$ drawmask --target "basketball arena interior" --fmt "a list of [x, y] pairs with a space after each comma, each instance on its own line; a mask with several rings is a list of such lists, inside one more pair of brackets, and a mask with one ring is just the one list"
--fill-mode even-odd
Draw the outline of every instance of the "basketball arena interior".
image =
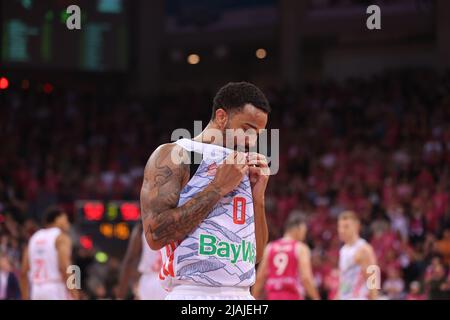
[[[378, 267], [377, 300], [450, 300], [450, 1], [440, 0], [41, 0], [0, 0], [0, 281], [0, 299], [32, 299], [21, 282], [28, 282], [24, 256], [32, 255], [30, 238], [42, 228], [47, 212], [58, 208], [67, 215], [70, 226], [66, 231], [71, 243], [70, 263], [78, 273], [76, 300], [129, 300], [144, 299], [138, 285], [142, 273], [137, 264], [142, 252], [134, 253], [130, 242], [137, 227], [142, 225], [141, 196], [145, 166], [151, 154], [161, 145], [174, 141], [173, 131], [182, 127], [194, 137], [210, 123], [212, 103], [219, 89], [231, 82], [250, 82], [262, 91], [270, 104], [266, 129], [279, 131], [277, 173], [270, 175], [263, 199], [270, 243], [285, 236], [287, 221], [294, 215], [304, 216], [307, 229], [301, 244], [309, 249], [313, 285], [320, 300], [339, 300], [341, 241], [338, 228], [342, 212], [349, 212], [358, 222], [360, 236], [370, 248]], [[157, 279], [161, 262], [157, 256], [152, 263]], [[262, 283], [260, 299], [270, 299]], [[159, 281], [149, 281], [147, 290], [154, 290]], [[167, 276], [163, 259], [162, 277]], [[256, 264], [256, 282], [260, 264]]]

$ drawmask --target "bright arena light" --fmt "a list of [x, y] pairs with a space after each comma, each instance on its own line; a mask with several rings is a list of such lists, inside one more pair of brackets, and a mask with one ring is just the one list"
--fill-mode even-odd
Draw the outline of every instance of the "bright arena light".
[[7, 78], [5, 77], [1, 77], [0, 80], [0, 89], [2, 90], [6, 90], [9, 86], [9, 82]]
[[104, 252], [100, 251], [95, 254], [95, 256], [96, 260], [100, 263], [106, 263], [108, 260], [108, 255]]
[[195, 65], [199, 63], [200, 61], [200, 56], [196, 54], [190, 54], [187, 58], [187, 62], [192, 65]]
[[262, 59], [266, 58], [267, 54], [267, 51], [265, 49], [261, 48], [257, 49], [255, 54], [258, 59]]

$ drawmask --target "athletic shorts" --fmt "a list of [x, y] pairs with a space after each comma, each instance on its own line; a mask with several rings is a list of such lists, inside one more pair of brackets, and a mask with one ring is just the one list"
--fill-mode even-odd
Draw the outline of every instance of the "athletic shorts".
[[255, 300], [251, 294], [249, 288], [235, 287], [212, 287], [206, 286], [184, 285], [176, 285], [167, 296], [165, 300]]
[[150, 273], [146, 274], [142, 274], [139, 280], [138, 285], [138, 294], [140, 300], [164, 300], [167, 294], [167, 292], [162, 286], [158, 277], [158, 273]]
[[32, 284], [31, 292], [30, 296], [31, 300], [70, 300], [71, 298], [66, 286], [62, 283], [55, 282], [53, 283]]

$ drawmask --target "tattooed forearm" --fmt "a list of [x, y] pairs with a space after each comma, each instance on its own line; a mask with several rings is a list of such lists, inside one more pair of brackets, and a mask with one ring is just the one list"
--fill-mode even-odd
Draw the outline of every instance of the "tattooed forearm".
[[172, 241], [180, 240], [193, 231], [209, 213], [217, 202], [221, 199], [221, 194], [213, 187], [207, 187], [204, 191], [199, 193], [193, 198], [185, 204], [177, 208], [172, 209], [158, 215], [153, 219], [153, 223], [149, 223], [146, 232], [146, 236], [155, 242], [168, 243]]
[[[187, 164], [189, 159], [182, 149], [178, 150], [173, 145], [166, 145], [157, 149], [150, 158], [145, 170], [143, 185], [141, 191], [141, 217], [145, 230], [145, 234], [147, 241], [153, 249], [157, 249], [173, 241], [182, 240], [198, 226], [220, 199], [222, 197], [219, 189], [212, 184], [207, 187], [183, 205], [177, 208], [181, 190], [189, 178], [189, 168]], [[173, 152], [180, 152], [178, 155], [186, 160], [180, 164], [176, 164], [171, 157]]]

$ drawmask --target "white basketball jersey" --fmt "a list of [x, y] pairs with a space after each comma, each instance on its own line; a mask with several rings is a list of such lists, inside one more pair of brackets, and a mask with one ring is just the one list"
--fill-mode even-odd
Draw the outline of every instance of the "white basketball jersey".
[[155, 266], [159, 264], [159, 260], [161, 259], [160, 255], [161, 255], [159, 251], [155, 251], [150, 248], [145, 238], [144, 232], [142, 235], [142, 248], [140, 260], [138, 267], [138, 271], [142, 274], [158, 273], [157, 272]]
[[[208, 215], [193, 232], [180, 242], [171, 244], [161, 249], [163, 264], [159, 277], [163, 282], [163, 286], [169, 291], [174, 285], [181, 284], [220, 287], [249, 287], [254, 284], [256, 251], [253, 202], [249, 177], [245, 176], [237, 188], [225, 196], [216, 204]], [[232, 150], [215, 145], [197, 142], [187, 139], [182, 139], [175, 142], [189, 152], [193, 151], [202, 154], [203, 158], [196, 172], [181, 192], [178, 206], [183, 205], [206, 187], [214, 178], [217, 166], [221, 163]]]
[[56, 282], [62, 282], [62, 278], [59, 269], [58, 255], [56, 247], [56, 240], [62, 231], [58, 228], [52, 228], [42, 229], [33, 234], [33, 235], [30, 239], [28, 248], [30, 268], [30, 282], [37, 284]]
[[339, 256], [340, 281], [339, 286], [339, 299], [343, 300], [352, 299], [368, 299], [368, 291], [365, 279], [360, 266], [354, 262], [356, 254], [361, 247], [367, 243], [364, 239], [361, 238], [351, 245], [345, 245], [340, 249]]

